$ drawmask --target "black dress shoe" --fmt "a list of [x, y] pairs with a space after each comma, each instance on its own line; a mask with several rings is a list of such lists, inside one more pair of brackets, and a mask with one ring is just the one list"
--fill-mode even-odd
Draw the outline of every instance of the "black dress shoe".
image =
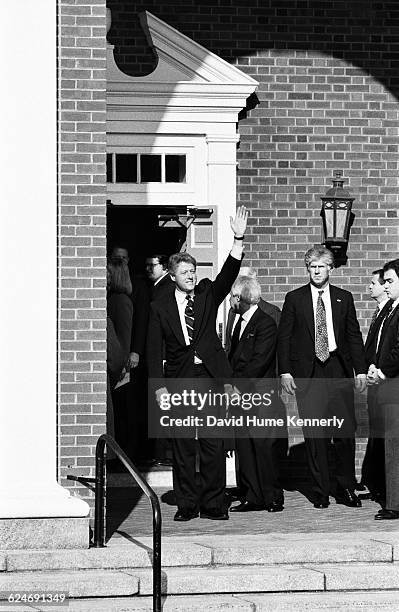
[[399, 519], [399, 511], [385, 509], [381, 509], [375, 516], [375, 520], [392, 520]]
[[328, 508], [329, 504], [329, 498], [326, 496], [321, 496], [316, 499], [315, 499], [313, 504], [314, 508], [319, 509], [323, 509]]
[[265, 504], [261, 505], [255, 504], [251, 502], [247, 501], [243, 501], [238, 505], [230, 508], [230, 512], [243, 512], [258, 511], [265, 510], [266, 508]]
[[218, 509], [209, 509], [207, 510], [201, 510], [200, 515], [201, 519], [202, 518], [213, 520], [228, 520], [229, 518], [227, 511], [223, 511]]
[[179, 510], [175, 513], [174, 517], [174, 521], [183, 522], [189, 521], [193, 519], [198, 517], [198, 512], [194, 511], [184, 510]]
[[361, 502], [355, 492], [349, 489], [342, 489], [336, 497], [337, 504], [341, 504], [345, 505], [349, 507], [361, 507]]
[[284, 504], [278, 501], [274, 501], [269, 504], [266, 505], [265, 509], [269, 512], [282, 512], [284, 509]]

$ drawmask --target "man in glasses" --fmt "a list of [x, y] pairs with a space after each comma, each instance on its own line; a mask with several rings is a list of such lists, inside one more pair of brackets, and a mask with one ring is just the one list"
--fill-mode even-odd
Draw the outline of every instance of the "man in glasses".
[[168, 272], [168, 256], [164, 254], [156, 254], [147, 257], [145, 263], [145, 269], [146, 275], [151, 284], [151, 300], [158, 299], [161, 297], [174, 287], [174, 284]]

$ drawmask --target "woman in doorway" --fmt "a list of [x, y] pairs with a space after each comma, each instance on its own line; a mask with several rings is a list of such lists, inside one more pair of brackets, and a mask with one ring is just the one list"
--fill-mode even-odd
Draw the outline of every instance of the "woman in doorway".
[[107, 315], [112, 325], [118, 343], [119, 357], [118, 362], [119, 366], [117, 370], [110, 371], [110, 357], [109, 352], [111, 340], [108, 334], [108, 371], [109, 385], [107, 385], [107, 429], [109, 434], [116, 437], [117, 441], [122, 446], [119, 434], [122, 414], [127, 409], [126, 402], [126, 385], [121, 384], [125, 379], [130, 350], [131, 335], [133, 314], [133, 307], [131, 299], [132, 285], [127, 264], [122, 261], [112, 261], [107, 264]]

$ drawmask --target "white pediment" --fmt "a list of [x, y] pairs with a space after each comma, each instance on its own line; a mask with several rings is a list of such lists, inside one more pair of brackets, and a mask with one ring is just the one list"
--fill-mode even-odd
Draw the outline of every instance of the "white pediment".
[[107, 89], [110, 94], [122, 93], [151, 94], [165, 95], [170, 92], [179, 92], [180, 97], [185, 93], [198, 97], [201, 93], [214, 95], [218, 92], [240, 98], [249, 96], [255, 89], [258, 83], [252, 78], [150, 13], [146, 11], [139, 16], [148, 41], [158, 60], [155, 70], [150, 74], [138, 77], [133, 77], [125, 74], [117, 67], [114, 58], [112, 45], [108, 45], [107, 66]]

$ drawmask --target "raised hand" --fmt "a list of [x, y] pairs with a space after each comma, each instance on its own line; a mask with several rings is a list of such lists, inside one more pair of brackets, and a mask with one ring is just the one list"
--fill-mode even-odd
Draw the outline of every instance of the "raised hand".
[[235, 218], [230, 217], [230, 222], [231, 228], [235, 236], [242, 237], [245, 233], [247, 225], [248, 212], [245, 206], [241, 206], [237, 209]]

